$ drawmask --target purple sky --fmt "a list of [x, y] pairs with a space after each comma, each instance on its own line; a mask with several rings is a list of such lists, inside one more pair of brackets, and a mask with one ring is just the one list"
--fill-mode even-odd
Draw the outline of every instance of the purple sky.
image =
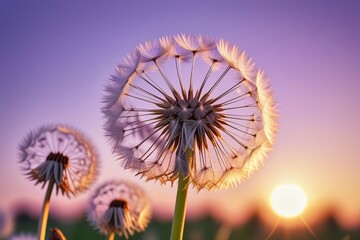
[[[293, 182], [303, 187], [309, 198], [309, 208], [323, 210], [318, 206], [338, 205], [340, 221], [345, 224], [360, 225], [360, 178], [358, 174], [360, 167], [359, 153], [360, 133], [360, 6], [356, 1], [294, 1], [290, 5], [285, 1], [255, 1], [153, 1], [60, 1], [56, 2], [3, 0], [0, 4], [0, 94], [1, 123], [0, 128], [0, 185], [1, 197], [0, 208], [6, 208], [16, 202], [41, 203], [44, 192], [23, 176], [18, 163], [18, 144], [27, 133], [43, 124], [54, 123], [66, 123], [78, 128], [87, 134], [98, 148], [102, 163], [98, 185], [104, 180], [115, 177], [132, 179], [149, 192], [158, 214], [171, 214], [175, 196], [175, 191], [151, 182], [144, 183], [122, 169], [111, 154], [102, 128], [103, 118], [100, 111], [103, 86], [116, 64], [139, 44], [166, 35], [172, 35], [180, 33], [199, 34], [225, 39], [237, 45], [253, 58], [257, 65], [265, 71], [273, 87], [280, 112], [280, 127], [275, 149], [263, 167], [252, 178], [235, 189], [215, 192], [190, 192], [189, 213], [195, 215], [199, 206], [210, 206], [215, 214], [224, 220], [229, 213], [240, 212], [229, 220], [241, 219], [242, 212], [255, 202], [266, 210], [270, 191], [280, 183]], [[54, 204], [75, 205], [84, 203], [90, 193], [81, 194], [79, 199], [54, 198]], [[317, 215], [316, 210], [307, 215]], [[165, 203], [167, 208], [160, 209]]]

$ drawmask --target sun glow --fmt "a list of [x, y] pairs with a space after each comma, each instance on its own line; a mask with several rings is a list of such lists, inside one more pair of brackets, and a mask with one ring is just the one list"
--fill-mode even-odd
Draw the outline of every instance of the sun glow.
[[273, 209], [279, 216], [287, 218], [292, 218], [300, 215], [304, 210], [307, 204], [307, 198], [305, 192], [299, 187], [295, 185], [291, 184], [283, 184], [274, 189], [271, 195], [271, 205]]

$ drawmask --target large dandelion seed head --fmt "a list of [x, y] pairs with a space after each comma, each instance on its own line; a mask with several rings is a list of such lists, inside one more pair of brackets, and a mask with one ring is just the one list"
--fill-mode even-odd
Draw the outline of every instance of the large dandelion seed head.
[[107, 235], [114, 232], [122, 236], [123, 234], [126, 238], [130, 235], [134, 235], [134, 232], [142, 232], [148, 225], [150, 218], [151, 210], [149, 201], [145, 193], [136, 185], [125, 181], [118, 180], [116, 181], [110, 181], [103, 184], [97, 188], [91, 199], [88, 211], [88, 219], [94, 227], [96, 227], [102, 233]]
[[228, 42], [200, 36], [191, 36], [182, 34], [172, 37], [165, 37], [141, 45], [125, 58], [124, 62], [118, 65], [116, 73], [106, 83], [103, 111], [106, 117], [105, 130], [124, 168], [131, 169], [148, 180], [153, 179], [166, 183], [175, 181], [179, 175], [190, 178], [190, 183], [199, 190], [232, 186], [250, 175], [253, 170], [259, 167], [272, 147], [276, 130], [276, 111], [273, 97], [264, 73], [255, 69], [254, 61], [236, 46]]
[[23, 170], [30, 179], [36, 181], [36, 184], [42, 183], [44, 187], [49, 180], [55, 183], [57, 192], [61, 190], [62, 194], [66, 194], [67, 196], [74, 195], [88, 188], [89, 185], [92, 184], [97, 174], [98, 163], [97, 156], [93, 147], [89, 140], [75, 129], [62, 125], [48, 125], [42, 127], [35, 131], [29, 133], [19, 147], [20, 153], [20, 163]]

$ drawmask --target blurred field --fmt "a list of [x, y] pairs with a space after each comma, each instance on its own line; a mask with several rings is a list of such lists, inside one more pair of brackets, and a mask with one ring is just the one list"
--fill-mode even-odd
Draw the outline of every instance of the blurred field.
[[[271, 227], [263, 225], [255, 214], [247, 223], [234, 229], [229, 228], [228, 226], [222, 225], [211, 218], [207, 217], [195, 221], [188, 220], [185, 225], [184, 240], [237, 240], [241, 239], [260, 240], [264, 240], [271, 230]], [[106, 237], [100, 234], [89, 225], [85, 218], [74, 221], [63, 222], [50, 218], [48, 225], [50, 227], [57, 227], [61, 229], [68, 239], [84, 239], [89, 240], [106, 239]], [[360, 240], [360, 229], [349, 231], [342, 229], [331, 216], [322, 223], [312, 227], [319, 239], [330, 240]], [[145, 232], [131, 236], [130, 240], [140, 239], [147, 240], [168, 240], [170, 235], [171, 226], [171, 222], [164, 222], [153, 219]], [[308, 231], [304, 228], [300, 229], [285, 228], [278, 226], [270, 240], [309, 240], [314, 239]], [[25, 213], [19, 213], [16, 218], [15, 233], [35, 233], [37, 228], [37, 219], [32, 217]], [[117, 237], [115, 239], [126, 239]]]

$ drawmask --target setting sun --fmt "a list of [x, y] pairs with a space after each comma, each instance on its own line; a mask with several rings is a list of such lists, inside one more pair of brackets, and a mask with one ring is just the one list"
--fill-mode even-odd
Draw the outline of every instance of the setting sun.
[[271, 195], [271, 205], [273, 209], [278, 215], [282, 217], [289, 218], [295, 217], [301, 214], [301, 212], [305, 209], [307, 202], [307, 198], [305, 192], [299, 187], [293, 184], [283, 184], [274, 189]]

